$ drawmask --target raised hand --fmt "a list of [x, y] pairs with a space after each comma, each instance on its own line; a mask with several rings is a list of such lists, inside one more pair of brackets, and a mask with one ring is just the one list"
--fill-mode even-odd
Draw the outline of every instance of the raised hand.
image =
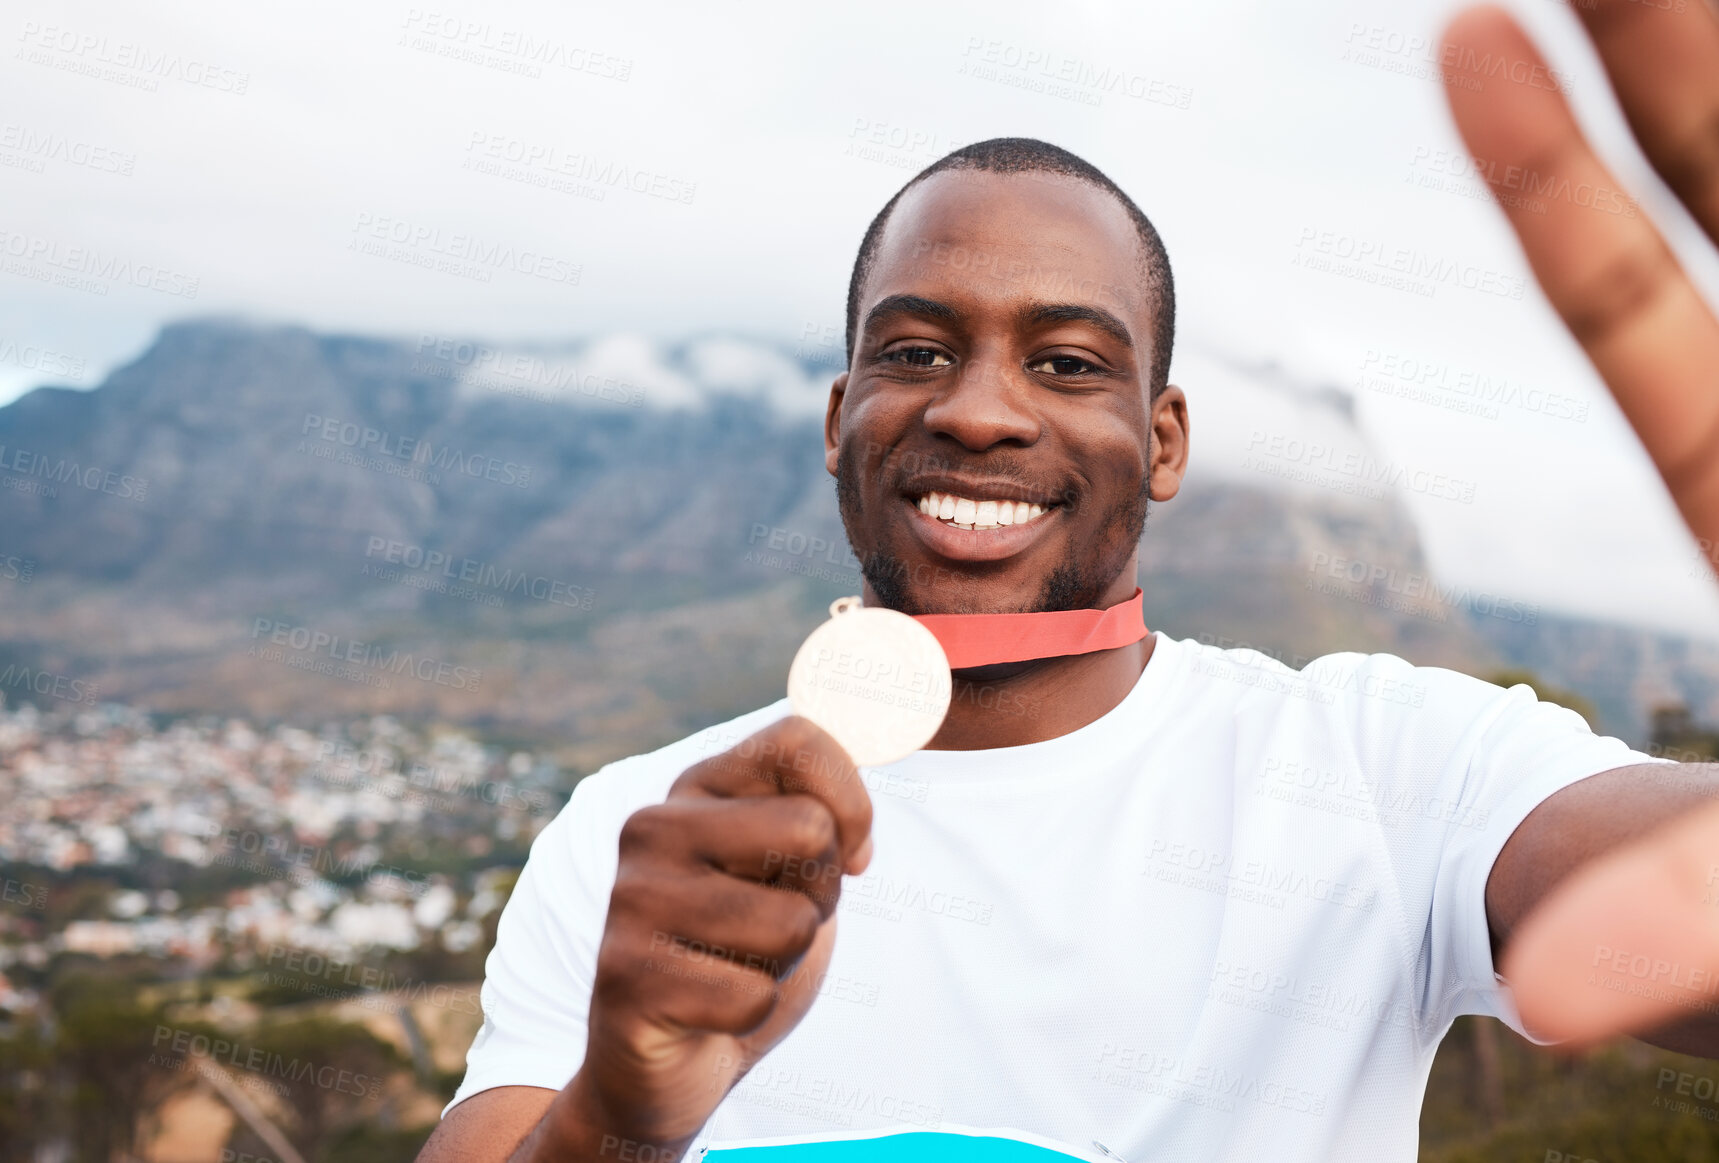
[[[1449, 103], [1466, 144], [1488, 173], [1534, 192], [1543, 214], [1516, 199], [1500, 200], [1544, 292], [1614, 394], [1656, 465], [1689, 526], [1705, 546], [1719, 545], [1719, 324], [1659, 233], [1590, 148], [1544, 61], [1519, 27], [1498, 7], [1462, 11], [1446, 31], [1443, 53]], [[1511, 935], [1502, 966], [1527, 1027], [1539, 1034], [1577, 1044], [1694, 1021], [1719, 1026], [1719, 805], [1712, 805], [1589, 863], [1553, 890]], [[1712, 240], [1719, 242], [1719, 18], [1705, 0], [1574, 0], [1573, 6], [1592, 37], [1632, 130], [1649, 160]]]
[[[1502, 203], [1542, 289], [1612, 391], [1652, 457], [1691, 529], [1711, 545], [1719, 534], [1719, 325], [1654, 225], [1628, 198], [1610, 196], [1622, 187], [1589, 146], [1533, 44], [1502, 8], [1482, 7], [1463, 11], [1446, 31], [1447, 99], [1470, 151], [1501, 181], [1512, 166], [1545, 209], [1540, 214], [1515, 198]], [[1648, 158], [1714, 241], [1719, 241], [1719, 22], [1704, 0], [1660, 0], [1668, 9], [1635, 0], [1577, 0], [1573, 5], [1593, 37], [1632, 129]]]
[[618, 869], [596, 967], [585, 1062], [518, 1159], [612, 1158], [629, 1143], [632, 1158], [677, 1159], [735, 1083], [808, 1013], [833, 950], [842, 874], [862, 872], [870, 860], [871, 804], [851, 759], [831, 737], [806, 719], [791, 716], [684, 772], [662, 804], [637, 811], [622, 828]]

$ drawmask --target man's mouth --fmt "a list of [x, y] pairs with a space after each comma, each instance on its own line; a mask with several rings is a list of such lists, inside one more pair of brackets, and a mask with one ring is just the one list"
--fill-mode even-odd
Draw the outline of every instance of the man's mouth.
[[957, 528], [969, 530], [988, 530], [1027, 524], [1042, 517], [1047, 510], [1039, 504], [1007, 498], [970, 498], [948, 493], [932, 492], [919, 497], [917, 504], [921, 513]]

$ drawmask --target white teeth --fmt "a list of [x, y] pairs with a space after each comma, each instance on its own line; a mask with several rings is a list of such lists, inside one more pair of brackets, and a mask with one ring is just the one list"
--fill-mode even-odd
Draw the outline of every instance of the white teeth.
[[993, 529], [1006, 526], [1024, 524], [1041, 516], [1047, 511], [1044, 506], [1019, 501], [975, 500], [932, 491], [919, 499], [918, 506], [922, 513], [964, 529]]

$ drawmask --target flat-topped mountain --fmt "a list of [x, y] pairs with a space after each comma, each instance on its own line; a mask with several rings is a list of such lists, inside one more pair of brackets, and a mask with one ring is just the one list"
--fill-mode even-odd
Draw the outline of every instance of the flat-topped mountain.
[[[0, 661], [96, 684], [100, 695], [167, 712], [234, 711], [307, 720], [364, 709], [451, 720], [564, 745], [574, 764], [590, 764], [779, 697], [792, 651], [834, 597], [859, 589], [823, 459], [819, 420], [838, 353], [720, 336], [665, 343], [622, 335], [535, 349], [429, 336], [391, 341], [213, 319], [168, 327], [144, 355], [89, 392], [44, 386], [0, 410]], [[1294, 384], [1273, 370], [1227, 366], [1198, 400], [1194, 469], [1180, 498], [1151, 508], [1141, 558], [1149, 624], [1180, 637], [1254, 645], [1296, 661], [1335, 649], [1383, 650], [1484, 673], [1522, 664], [1595, 700], [1607, 729], [1640, 737], [1649, 702], [1675, 696], [1708, 714], [1719, 685], [1719, 650], [1630, 629], [1555, 618], [1531, 606], [1444, 587], [1430, 573], [1406, 509], [1389, 490], [1311, 487], [1199, 451], [1244, 444], [1261, 422], [1368, 449], [1343, 392]]]

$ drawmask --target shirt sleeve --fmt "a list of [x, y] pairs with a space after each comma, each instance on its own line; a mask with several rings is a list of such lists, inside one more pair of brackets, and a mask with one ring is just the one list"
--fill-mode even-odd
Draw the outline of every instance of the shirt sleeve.
[[477, 1092], [503, 1085], [527, 1085], [559, 1090], [569, 1082], [583, 1061], [594, 970], [618, 863], [618, 831], [633, 807], [614, 794], [622, 769], [612, 766], [579, 782], [565, 807], [535, 839], [515, 888], [499, 919], [495, 944], [487, 959], [480, 997], [484, 1020], [467, 1054], [467, 1073], [446, 1111]]
[[1416, 969], [1423, 1029], [1440, 1033], [1460, 1014], [1494, 1016], [1533, 1042], [1549, 1044], [1528, 1033], [1493, 962], [1484, 893], [1493, 865], [1505, 843], [1530, 812], [1557, 791], [1592, 775], [1633, 764], [1665, 762], [1633, 750], [1615, 737], [1596, 735], [1577, 712], [1539, 699], [1527, 684], [1504, 688], [1453, 671], [1413, 666], [1392, 656], [1371, 656], [1361, 664], [1359, 690], [1409, 692], [1388, 700], [1357, 697], [1363, 763], [1378, 780], [1375, 795], [1398, 816], [1397, 826], [1384, 829], [1408, 923], [1421, 929], [1409, 937], [1419, 948]]

